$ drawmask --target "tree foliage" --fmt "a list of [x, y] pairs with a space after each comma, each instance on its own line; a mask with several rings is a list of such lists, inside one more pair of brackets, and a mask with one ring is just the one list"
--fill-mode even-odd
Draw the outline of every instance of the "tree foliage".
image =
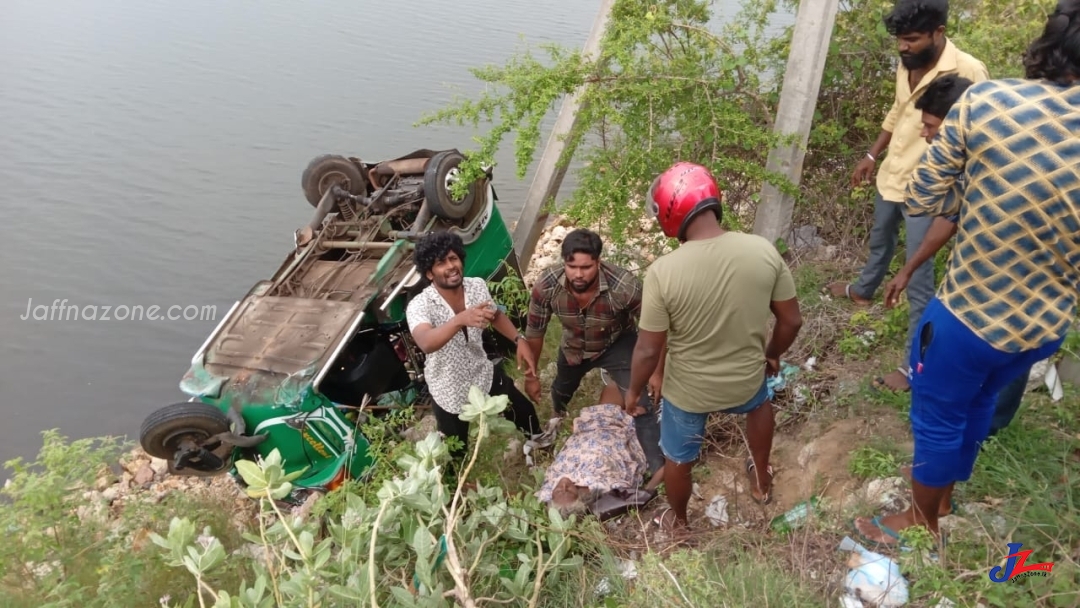
[[[831, 42], [799, 187], [764, 169], [768, 150], [779, 141], [771, 130], [790, 46], [792, 26], [770, 37], [769, 19], [779, 13], [795, 14], [797, 0], [747, 0], [733, 20], [717, 25], [709, 2], [701, 0], [620, 0], [615, 3], [596, 58], [556, 45], [542, 45], [539, 58], [526, 48], [503, 64], [473, 69], [473, 74], [488, 87], [475, 99], [457, 99], [450, 106], [421, 118], [420, 124], [447, 122], [470, 126], [490, 125], [465, 167], [477, 176], [509, 135], [513, 134], [517, 176], [523, 177], [542, 142], [541, 124], [561, 100], [574, 93], [584, 102], [567, 150], [575, 153], [577, 186], [564, 212], [577, 222], [602, 225], [606, 238], [619, 243], [642, 212], [640, 202], [654, 176], [676, 160], [692, 160], [711, 167], [725, 191], [726, 214], [732, 227], [745, 228], [752, 220], [758, 190], [766, 179], [797, 196], [795, 225], [814, 224], [831, 240], [861, 248], [871, 221], [873, 188], [849, 188], [852, 167], [876, 136], [895, 92], [896, 48], [881, 19], [893, 6], [893, 0], [841, 0]], [[960, 48], [985, 61], [992, 77], [1020, 76], [1023, 49], [1040, 31], [1052, 3], [1039, 0], [953, 0], [947, 34]]]
[[541, 122], [558, 101], [577, 93], [583, 105], [567, 147], [576, 152], [578, 186], [565, 212], [585, 223], [603, 222], [607, 238], [620, 242], [631, 223], [642, 215], [640, 202], [654, 176], [677, 160], [691, 160], [709, 166], [725, 190], [728, 209], [736, 209], [735, 222], [762, 180], [790, 187], [782, 176], [765, 172], [765, 156], [778, 139], [770, 131], [773, 102], [767, 93], [768, 55], [759, 52], [768, 15], [773, 11], [774, 2], [763, 2], [717, 32], [712, 29], [709, 2], [694, 0], [661, 1], [621, 0], [615, 3], [596, 58], [553, 45], [543, 46], [547, 61], [538, 60], [528, 49], [499, 67], [489, 66], [472, 70], [477, 78], [491, 86], [475, 100], [459, 99], [451, 106], [426, 117], [420, 123], [447, 122], [477, 126], [484, 121], [493, 125], [470, 158], [472, 170], [490, 162], [506, 135], [516, 132], [515, 151], [518, 178], [523, 177], [541, 142]]

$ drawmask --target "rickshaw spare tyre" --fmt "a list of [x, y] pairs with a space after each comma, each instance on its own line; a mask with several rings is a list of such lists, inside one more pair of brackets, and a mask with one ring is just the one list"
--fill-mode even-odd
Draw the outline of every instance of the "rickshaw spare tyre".
[[225, 414], [215, 406], [199, 402], [182, 402], [164, 407], [151, 413], [144, 421], [140, 430], [140, 444], [145, 452], [154, 457], [172, 461], [182, 441], [190, 439], [198, 443], [220, 433], [230, 431], [230, 423]]
[[314, 158], [302, 172], [301, 183], [306, 199], [313, 207], [317, 207], [326, 191], [336, 184], [353, 195], [363, 195], [367, 193], [366, 181], [360, 169], [348, 158], [338, 155], [325, 155]]
[[477, 201], [481, 198], [478, 194], [480, 184], [479, 180], [470, 184], [466, 195], [459, 199], [454, 199], [451, 194], [450, 185], [458, 176], [458, 166], [464, 159], [463, 155], [455, 151], [445, 151], [434, 155], [428, 163], [424, 178], [424, 188], [425, 198], [432, 213], [441, 219], [450, 220], [458, 220], [466, 216]]

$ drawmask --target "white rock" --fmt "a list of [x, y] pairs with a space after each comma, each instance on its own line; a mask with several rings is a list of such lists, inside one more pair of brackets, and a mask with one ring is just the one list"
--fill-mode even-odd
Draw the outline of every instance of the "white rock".
[[866, 501], [879, 508], [900, 510], [906, 506], [908, 499], [908, 492], [903, 478], [899, 477], [876, 479], [869, 482], [865, 491]]
[[801, 450], [797, 458], [797, 462], [801, 468], [806, 469], [811, 461], [816, 455], [816, 443], [807, 443]]
[[150, 466], [154, 473], [158, 475], [164, 475], [168, 470], [168, 461], [156, 457], [151, 459]]

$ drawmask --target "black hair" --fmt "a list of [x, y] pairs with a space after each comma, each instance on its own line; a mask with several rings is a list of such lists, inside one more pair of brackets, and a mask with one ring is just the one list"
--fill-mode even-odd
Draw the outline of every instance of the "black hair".
[[427, 274], [439, 260], [446, 258], [450, 252], [456, 253], [463, 263], [466, 257], [464, 245], [462, 239], [456, 234], [448, 232], [434, 232], [422, 238], [417, 244], [414, 251], [414, 263], [421, 276], [426, 278]]
[[951, 108], [967, 88], [972, 85], [973, 81], [954, 74], [946, 74], [936, 78], [929, 84], [924, 92], [916, 101], [914, 105], [915, 109], [924, 111], [940, 119], [944, 119]]
[[561, 254], [564, 261], [570, 261], [576, 253], [584, 253], [591, 256], [595, 260], [599, 258], [602, 251], [603, 243], [601, 238], [596, 232], [586, 229], [575, 229], [565, 236], [562, 245]]
[[883, 18], [887, 30], [893, 37], [913, 33], [930, 33], [947, 24], [949, 8], [948, 0], [898, 0], [894, 6], [893, 10]]
[[1033, 41], [1024, 53], [1023, 62], [1027, 78], [1046, 79], [1059, 84], [1067, 84], [1070, 79], [1080, 77], [1080, 0], [1060, 0], [1054, 11], [1048, 18], [1041, 36]]

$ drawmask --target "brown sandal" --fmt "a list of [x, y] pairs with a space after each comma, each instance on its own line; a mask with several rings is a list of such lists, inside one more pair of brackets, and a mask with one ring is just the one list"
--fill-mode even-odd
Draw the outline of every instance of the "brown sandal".
[[[760, 499], [755, 496], [752, 491], [750, 494], [751, 498], [756, 502], [763, 505], [767, 505], [771, 503], [772, 480], [774, 473], [772, 466], [768, 465], [766, 470], [770, 479], [769, 491], [764, 492], [764, 496]], [[746, 472], [751, 482], [760, 490], [755, 470], [755, 465], [752, 457], [748, 457], [746, 461]]]
[[[855, 294], [851, 290], [851, 283], [843, 283], [843, 297], [845, 297], [858, 306], [869, 306], [871, 301]], [[824, 286], [821, 291], [822, 295], [827, 295], [833, 297], [840, 297], [841, 294], [837, 294], [833, 288], [833, 287], [841, 284], [838, 281]]]

